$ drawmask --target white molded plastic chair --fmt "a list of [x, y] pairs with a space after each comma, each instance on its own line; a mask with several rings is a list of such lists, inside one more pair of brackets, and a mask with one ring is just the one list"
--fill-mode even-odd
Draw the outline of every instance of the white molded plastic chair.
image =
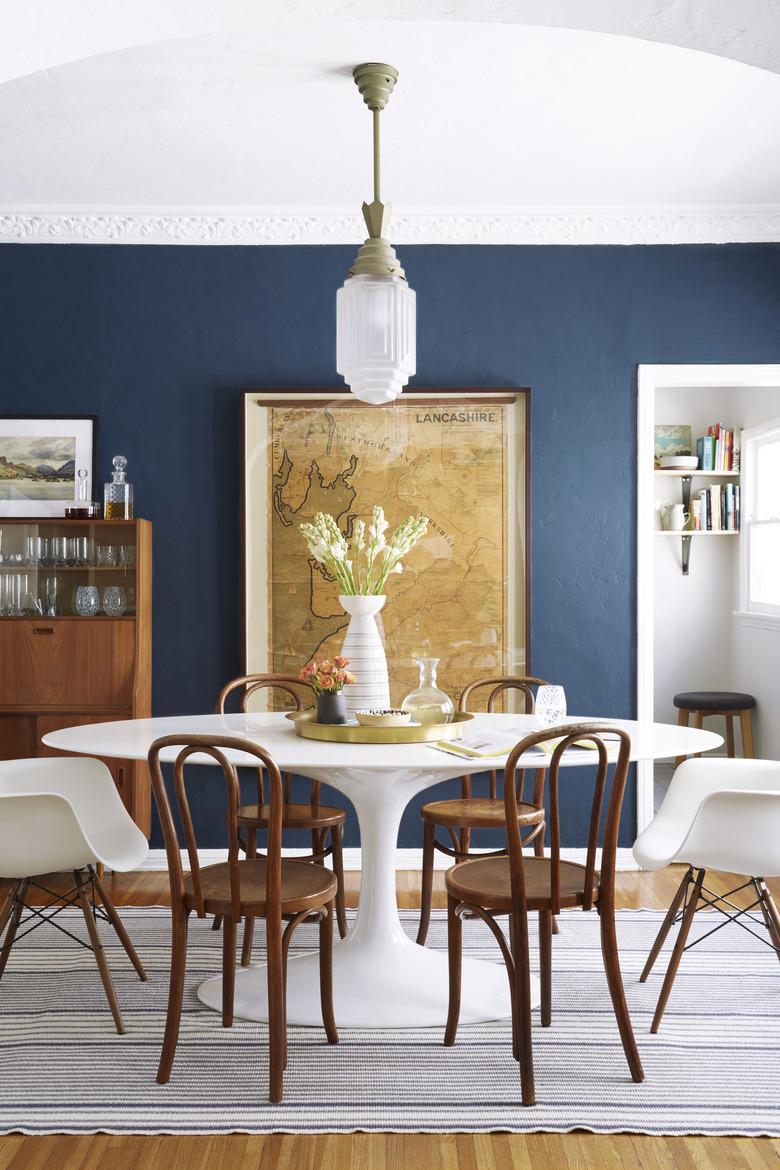
[[[146, 980], [144, 969], [94, 867], [101, 864], [119, 872], [135, 869], [148, 854], [148, 843], [123, 806], [109, 769], [99, 759], [59, 757], [0, 761], [0, 879], [10, 883], [4, 902], [0, 900], [0, 937], [8, 926], [0, 954], [1, 979], [14, 942], [47, 921], [77, 941], [82, 942], [53, 919], [65, 905], [80, 905], [117, 1031], [123, 1034], [124, 1026], [96, 926], [96, 916], [112, 924], [140, 978]], [[35, 880], [46, 873], [71, 870], [76, 886], [66, 894], [58, 895]], [[41, 889], [53, 899], [43, 908], [27, 907], [30, 915], [22, 921], [29, 886]], [[45, 911], [58, 904], [58, 908], [47, 915]], [[96, 905], [95, 892], [103, 906]], [[20, 924], [27, 928], [18, 933]]]
[[[686, 943], [695, 912], [703, 905], [713, 907], [763, 941], [767, 941], [780, 958], [780, 914], [764, 879], [780, 875], [780, 762], [749, 759], [700, 759], [688, 759], [677, 768], [667, 793], [651, 825], [638, 837], [632, 853], [641, 867], [655, 870], [680, 861], [688, 866], [652, 948], [640, 980], [646, 981], [672, 925], [679, 921], [680, 926], [650, 1031], [658, 1031]], [[703, 885], [706, 869], [715, 869], [745, 875], [749, 879], [726, 895], [717, 895]], [[756, 898], [746, 909], [741, 909], [730, 900], [734, 894], [750, 886]], [[765, 927], [769, 937], [757, 935], [752, 926]], [[702, 937], [706, 937], [727, 923], [721, 922]], [[762, 921], [749, 913], [759, 907]]]

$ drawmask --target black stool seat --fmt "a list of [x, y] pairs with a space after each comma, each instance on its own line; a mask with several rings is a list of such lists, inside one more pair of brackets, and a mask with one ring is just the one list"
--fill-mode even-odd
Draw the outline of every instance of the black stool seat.
[[733, 711], [750, 709], [756, 707], [756, 700], [752, 695], [744, 693], [711, 691], [680, 693], [675, 695], [673, 701], [675, 707], [679, 709], [697, 711]]

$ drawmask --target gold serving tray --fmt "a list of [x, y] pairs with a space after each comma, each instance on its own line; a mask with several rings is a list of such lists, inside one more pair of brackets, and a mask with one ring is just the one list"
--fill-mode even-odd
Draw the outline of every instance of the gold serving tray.
[[310, 710], [288, 713], [287, 718], [293, 721], [297, 735], [304, 738], [343, 743], [382, 744], [413, 743], [460, 739], [473, 715], [469, 713], [454, 713], [451, 723], [441, 724], [408, 725], [397, 727], [373, 727], [354, 725], [322, 724], [316, 722], [316, 711]]

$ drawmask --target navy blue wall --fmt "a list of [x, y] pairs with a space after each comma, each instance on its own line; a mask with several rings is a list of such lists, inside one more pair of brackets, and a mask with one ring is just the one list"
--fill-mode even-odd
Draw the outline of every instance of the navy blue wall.
[[[335, 385], [334, 298], [355, 250], [347, 247], [177, 247], [8, 245], [0, 248], [0, 409], [7, 412], [98, 413], [101, 421], [101, 479], [117, 450], [128, 456], [139, 513], [155, 524], [154, 709], [157, 714], [210, 710], [220, 685], [241, 666], [238, 608], [239, 504], [239, 387]], [[532, 387], [532, 537], [533, 671], [565, 684], [572, 713], [632, 716], [635, 702], [635, 430], [636, 364], [643, 362], [780, 362], [780, 246], [666, 247], [404, 247], [402, 258], [419, 305], [418, 385]], [[564, 824], [567, 844], [582, 843], [584, 811], [573, 801]], [[401, 844], [420, 844], [419, 821], [411, 809], [402, 828]], [[624, 813], [624, 841], [632, 838], [633, 797]]]

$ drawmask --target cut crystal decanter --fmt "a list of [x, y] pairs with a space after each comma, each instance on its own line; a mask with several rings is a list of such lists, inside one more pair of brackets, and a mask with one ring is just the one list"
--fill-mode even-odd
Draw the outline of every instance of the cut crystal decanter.
[[440, 659], [432, 657], [421, 657], [416, 659], [419, 670], [419, 686], [405, 697], [401, 705], [403, 710], [411, 711], [413, 720], [422, 724], [445, 724], [452, 720], [454, 709], [453, 702], [437, 685], [437, 667]]
[[106, 483], [104, 489], [104, 519], [133, 519], [133, 486], [125, 480], [126, 457], [117, 454], [112, 461], [114, 469], [111, 482]]

